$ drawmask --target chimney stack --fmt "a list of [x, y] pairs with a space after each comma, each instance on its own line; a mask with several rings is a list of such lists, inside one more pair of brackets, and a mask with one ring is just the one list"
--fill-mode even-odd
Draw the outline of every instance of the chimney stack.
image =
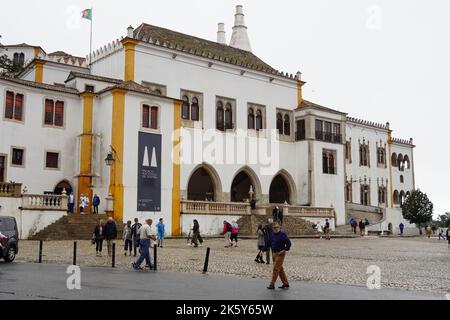
[[243, 11], [243, 6], [241, 5], [236, 6], [235, 23], [230, 43], [230, 46], [243, 50], [251, 52], [252, 51], [249, 39], [247, 32], [247, 28], [245, 25], [245, 21]]
[[227, 44], [226, 41], [225, 24], [224, 23], [220, 23], [218, 24], [217, 41], [218, 43], [226, 45]]

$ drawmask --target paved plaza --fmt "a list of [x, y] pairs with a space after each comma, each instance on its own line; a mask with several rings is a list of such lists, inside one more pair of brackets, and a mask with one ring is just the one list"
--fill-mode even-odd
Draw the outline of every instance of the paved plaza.
[[[285, 268], [290, 281], [304, 281], [316, 283], [339, 284], [366, 287], [368, 276], [367, 267], [377, 265], [381, 271], [381, 288], [394, 288], [418, 291], [428, 291], [438, 293], [450, 293], [450, 251], [447, 247], [447, 241], [423, 238], [389, 238], [367, 237], [353, 239], [333, 239], [329, 241], [314, 239], [294, 239], [292, 249], [285, 262]], [[240, 240], [238, 248], [224, 248], [222, 239], [206, 239], [203, 247], [194, 248], [186, 245], [186, 240], [178, 239], [165, 240], [165, 247], [158, 250], [158, 272], [202, 273], [206, 247], [211, 247], [211, 252], [208, 273], [212, 275], [227, 275], [237, 277], [270, 279], [272, 265], [258, 264], [253, 261], [256, 255], [256, 240]], [[73, 241], [68, 241], [44, 242], [43, 263], [68, 265], [72, 263]], [[82, 267], [107, 267], [106, 272], [111, 265], [111, 259], [107, 257], [106, 248], [104, 248], [103, 257], [95, 257], [95, 247], [88, 241], [78, 241], [77, 264]], [[17, 258], [17, 262], [37, 262], [39, 242], [34, 241], [20, 241], [20, 253]], [[116, 270], [131, 270], [132, 257], [124, 256], [121, 242], [117, 240]]]

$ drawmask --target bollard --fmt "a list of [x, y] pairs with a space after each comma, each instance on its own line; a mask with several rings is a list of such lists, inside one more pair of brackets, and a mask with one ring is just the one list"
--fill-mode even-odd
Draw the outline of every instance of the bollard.
[[115, 268], [115, 259], [116, 245], [114, 242], [112, 245], [112, 268]]
[[73, 265], [76, 265], [76, 257], [77, 247], [77, 243], [78, 242], [74, 241], [73, 252]]
[[210, 248], [208, 247], [207, 249], [205, 261], [204, 265], [203, 274], [206, 274], [207, 272], [209, 261], [210, 252]]
[[154, 271], [157, 271], [157, 246], [155, 243], [154, 248]]
[[39, 263], [42, 263], [42, 254], [43, 246], [43, 242], [44, 241], [40, 240], [39, 245]]

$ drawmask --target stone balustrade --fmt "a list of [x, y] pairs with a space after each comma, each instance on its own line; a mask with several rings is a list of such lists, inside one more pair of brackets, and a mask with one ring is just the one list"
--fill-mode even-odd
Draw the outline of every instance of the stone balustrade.
[[283, 215], [288, 216], [308, 217], [321, 218], [330, 218], [330, 219], [335, 217], [335, 213], [333, 208], [308, 207], [296, 206], [284, 206], [283, 209]]
[[21, 195], [21, 188], [22, 184], [18, 183], [10, 183], [0, 182], [0, 197], [20, 197]]
[[193, 201], [181, 200], [181, 209], [182, 213], [187, 214], [210, 215], [239, 215], [239, 216], [251, 214], [251, 208], [249, 203], [233, 203], [217, 202], [197, 201]]
[[67, 211], [67, 196], [63, 195], [41, 195], [24, 194], [22, 197], [22, 210], [50, 210]]

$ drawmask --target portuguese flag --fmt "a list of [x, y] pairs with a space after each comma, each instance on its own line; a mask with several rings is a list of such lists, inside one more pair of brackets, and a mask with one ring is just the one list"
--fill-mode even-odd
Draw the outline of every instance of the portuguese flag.
[[81, 12], [82, 14], [82, 18], [84, 18], [92, 21], [92, 9], [86, 9]]

